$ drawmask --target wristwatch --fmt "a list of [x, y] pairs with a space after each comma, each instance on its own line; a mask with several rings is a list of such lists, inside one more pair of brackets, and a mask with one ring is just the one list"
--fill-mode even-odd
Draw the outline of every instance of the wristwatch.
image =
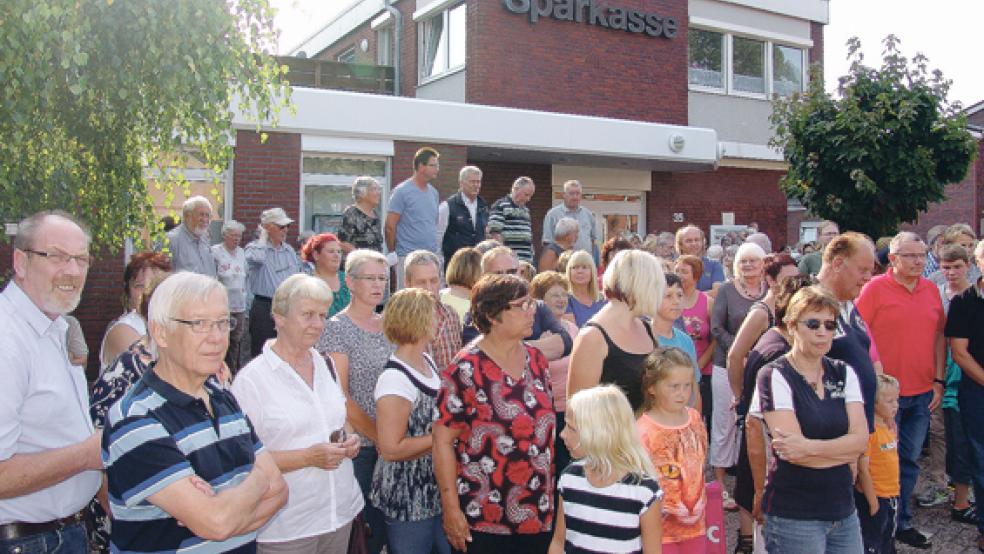
[[946, 384], [944, 380], [936, 378], [934, 378], [933, 381], [935, 384], [939, 384], [945, 386]]

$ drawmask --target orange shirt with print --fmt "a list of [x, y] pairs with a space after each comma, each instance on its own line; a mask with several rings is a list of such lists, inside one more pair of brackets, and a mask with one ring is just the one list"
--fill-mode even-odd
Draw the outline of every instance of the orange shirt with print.
[[705, 536], [705, 522], [704, 513], [706, 505], [705, 483], [703, 473], [708, 441], [706, 432], [700, 413], [688, 407], [689, 420], [686, 424], [676, 427], [661, 425], [645, 414], [638, 418], [636, 426], [642, 442], [657, 472], [657, 477], [664, 494], [662, 506], [662, 543], [674, 543]]
[[896, 436], [889, 428], [880, 423], [876, 422], [874, 431], [869, 437], [869, 442], [866, 454], [868, 458], [871, 477], [876, 495], [880, 498], [891, 498], [900, 496], [900, 471]]

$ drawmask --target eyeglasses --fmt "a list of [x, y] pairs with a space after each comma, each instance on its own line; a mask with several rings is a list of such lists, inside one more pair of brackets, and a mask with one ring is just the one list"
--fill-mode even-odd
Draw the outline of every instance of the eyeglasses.
[[292, 225], [290, 224], [286, 224], [284, 225], [277, 225], [278, 228], [283, 231], [283, 230], [290, 229], [288, 228]]
[[833, 332], [837, 329], [837, 324], [836, 320], [807, 319], [799, 322], [806, 326], [809, 330], [818, 331], [822, 325], [825, 330]]
[[927, 253], [895, 253], [894, 256], [902, 258], [909, 260], [923, 260], [927, 259]]
[[87, 254], [79, 255], [74, 255], [58, 252], [47, 252], [30, 249], [23, 249], [23, 251], [29, 254], [33, 254], [47, 259], [57, 266], [64, 266], [73, 260], [77, 263], [79, 267], [86, 267], [90, 266], [92, 260], [91, 256]]
[[519, 270], [518, 268], [510, 268], [512, 269], [499, 270], [490, 272], [491, 274], [500, 275], [514, 275], [518, 274]]
[[385, 275], [369, 275], [353, 274], [352, 277], [353, 279], [369, 281], [371, 282], [373, 281], [381, 283], [386, 283], [389, 279], [389, 277]]
[[537, 304], [535, 298], [529, 298], [522, 299], [515, 301], [509, 302], [510, 309], [520, 309], [524, 311], [528, 311], [536, 307]]
[[176, 318], [169, 318], [173, 321], [189, 326], [192, 332], [199, 334], [205, 334], [211, 332], [214, 328], [221, 332], [226, 332], [235, 329], [236, 325], [236, 320], [232, 318], [225, 318], [217, 320], [207, 320], [203, 319], [187, 320]]

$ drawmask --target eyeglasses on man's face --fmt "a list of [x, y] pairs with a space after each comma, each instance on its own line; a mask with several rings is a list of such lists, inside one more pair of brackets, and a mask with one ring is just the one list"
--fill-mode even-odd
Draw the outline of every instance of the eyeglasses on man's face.
[[499, 275], [517, 275], [520, 269], [516, 268], [511, 268], [509, 269], [505, 269], [493, 271], [489, 272], [492, 274]]
[[236, 320], [233, 318], [224, 318], [216, 320], [198, 319], [192, 320], [188, 320], [176, 318], [170, 318], [171, 320], [188, 326], [194, 334], [206, 334], [215, 329], [221, 332], [227, 332], [236, 328]]
[[385, 275], [356, 274], [355, 274], [353, 274], [352, 277], [353, 279], [362, 280], [370, 282], [374, 282], [385, 283], [389, 280], [389, 277]]
[[65, 266], [73, 260], [77, 263], [79, 267], [84, 268], [90, 266], [92, 259], [90, 255], [86, 254], [76, 255], [72, 255], [62, 252], [55, 251], [49, 252], [30, 249], [23, 249], [24, 253], [32, 254], [46, 259], [55, 265], [60, 267]]

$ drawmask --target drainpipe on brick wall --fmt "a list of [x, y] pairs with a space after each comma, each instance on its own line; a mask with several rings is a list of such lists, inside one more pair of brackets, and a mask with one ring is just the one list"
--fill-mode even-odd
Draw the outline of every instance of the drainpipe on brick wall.
[[402, 25], [403, 14], [391, 4], [396, 0], [389, 0], [384, 8], [394, 17], [394, 40], [393, 45], [394, 49], [393, 56], [394, 78], [394, 96], [400, 96], [401, 84], [401, 47], [403, 30]]

